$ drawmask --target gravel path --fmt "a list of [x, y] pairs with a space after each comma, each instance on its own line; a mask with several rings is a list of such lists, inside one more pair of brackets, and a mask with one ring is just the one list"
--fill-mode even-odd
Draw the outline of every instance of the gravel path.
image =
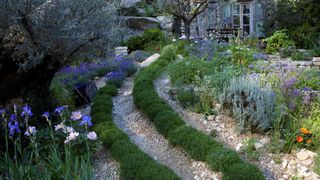
[[100, 146], [98, 150], [96, 152], [93, 158], [93, 162], [94, 176], [96, 180], [120, 180], [119, 163], [113, 159], [112, 158], [110, 154], [101, 146]]
[[145, 115], [136, 109], [133, 103], [132, 91], [133, 87], [133, 78], [129, 77], [124, 83], [117, 96], [113, 100], [114, 106], [113, 111], [114, 121], [119, 128], [122, 129], [139, 148], [146, 153], [162, 164], [172, 169], [179, 176], [183, 179], [187, 180], [196, 179], [221, 179], [221, 175], [218, 173], [212, 172], [206, 164], [202, 162], [198, 162], [193, 160], [187, 155], [182, 150], [182, 149], [171, 146], [168, 142], [163, 136], [159, 134], [155, 128]]
[[[167, 102], [171, 107], [173, 109], [183, 118], [186, 123], [203, 132], [209, 134], [212, 130], [216, 130], [218, 136], [217, 139], [225, 143], [231, 148], [236, 150], [239, 142], [243, 142], [243, 139], [248, 138], [244, 135], [239, 135], [235, 130], [235, 124], [232, 118], [223, 115], [222, 112], [219, 112], [219, 115], [215, 117], [207, 118], [203, 115], [198, 113], [192, 112], [191, 110], [185, 109], [180, 106], [177, 101], [174, 101], [169, 93], [170, 89], [172, 89], [170, 82], [168, 73], [163, 73], [159, 78], [155, 80], [154, 85], [157, 92], [159, 96]], [[261, 157], [261, 161], [257, 162], [251, 162], [258, 165], [263, 171], [267, 179], [270, 180], [275, 179], [274, 172], [270, 172], [269, 168], [262, 162], [266, 160], [270, 162], [270, 158]], [[245, 155], [241, 157], [248, 160]]]

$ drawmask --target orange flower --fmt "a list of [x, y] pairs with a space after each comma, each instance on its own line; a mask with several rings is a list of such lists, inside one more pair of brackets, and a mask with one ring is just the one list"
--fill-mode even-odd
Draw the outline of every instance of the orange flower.
[[309, 139], [308, 138], [307, 143], [312, 143], [312, 141], [313, 140]]
[[306, 135], [309, 134], [310, 134], [310, 130], [309, 132], [307, 128], [300, 128], [300, 132]]
[[303, 137], [299, 136], [297, 136], [296, 139], [297, 142], [300, 143], [303, 141]]

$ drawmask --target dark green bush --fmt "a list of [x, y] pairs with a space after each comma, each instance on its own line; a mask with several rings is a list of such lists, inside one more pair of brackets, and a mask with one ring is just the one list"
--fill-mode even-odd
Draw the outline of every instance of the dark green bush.
[[178, 93], [177, 98], [179, 102], [182, 106], [182, 107], [187, 108], [193, 107], [199, 102], [199, 98], [196, 96], [194, 92], [184, 90], [180, 90]]
[[310, 61], [311, 59], [310, 55], [305, 52], [294, 52], [291, 57], [293, 61]]
[[134, 36], [130, 38], [129, 38], [125, 44], [127, 45], [130, 52], [137, 50], [143, 50], [144, 48], [144, 44], [146, 43], [145, 39], [141, 36]]
[[214, 140], [205, 134], [191, 127], [187, 126], [182, 126], [173, 131], [169, 136], [169, 141], [174, 145], [178, 145], [183, 147], [193, 159], [203, 161], [205, 161], [207, 156], [211, 150], [222, 147], [222, 145], [218, 143]]
[[75, 106], [75, 98], [74, 93], [67, 89], [60, 83], [56, 80], [55, 79], [51, 82], [49, 90], [53, 100], [54, 100], [53, 104], [54, 102], [55, 107], [66, 105], [68, 105], [72, 108], [76, 107]]
[[260, 180], [264, 180], [265, 178], [259, 169], [255, 166], [251, 164], [247, 163], [237, 163], [229, 166], [229, 168], [225, 171], [224, 172], [223, 180]]
[[170, 133], [179, 127], [185, 125], [185, 122], [181, 120], [181, 118], [175, 113], [170, 110], [165, 110], [167, 111], [162, 111], [157, 114], [157, 116], [154, 116], [152, 119], [157, 129], [163, 136], [168, 137]]
[[128, 180], [135, 179], [143, 179], [147, 180], [152, 179], [179, 179], [177, 175], [171, 170], [164, 166], [159, 164], [150, 157], [141, 151], [137, 146], [132, 143], [125, 133], [124, 133], [113, 123], [112, 116], [112, 96], [117, 95], [117, 88], [113, 85], [107, 85], [99, 91], [93, 103], [91, 112], [92, 118], [93, 123], [95, 123], [94, 129], [98, 134], [99, 138], [102, 142], [104, 146], [111, 150], [111, 155], [119, 161], [121, 169], [121, 177]]
[[238, 154], [235, 151], [223, 148], [217, 148], [215, 151], [209, 152], [207, 159], [207, 161], [210, 167], [215, 171], [221, 170], [223, 171], [227, 171], [231, 165], [238, 163], [241, 163], [242, 161]]

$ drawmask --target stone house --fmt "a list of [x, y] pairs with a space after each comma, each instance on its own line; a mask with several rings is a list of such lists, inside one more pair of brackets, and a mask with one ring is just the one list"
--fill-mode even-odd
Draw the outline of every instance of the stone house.
[[248, 36], [265, 37], [265, 33], [263, 27], [266, 17], [266, 11], [264, 7], [268, 0], [211, 0], [206, 11], [199, 15], [193, 23], [192, 22], [191, 34], [195, 36], [206, 37], [210, 31], [220, 29], [231, 30], [229, 29], [238, 30], [239, 35], [243, 37]]

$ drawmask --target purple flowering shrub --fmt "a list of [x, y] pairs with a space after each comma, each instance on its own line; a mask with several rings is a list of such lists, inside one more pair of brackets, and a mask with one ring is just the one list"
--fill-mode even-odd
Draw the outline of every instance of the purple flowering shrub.
[[54, 104], [58, 106], [62, 105], [67, 104], [72, 108], [76, 107], [76, 102], [80, 99], [76, 96], [75, 87], [80, 87], [87, 84], [96, 77], [107, 76], [108, 78], [108, 74], [112, 76], [112, 80], [109, 77], [109, 80], [119, 84], [118, 79], [119, 77], [122, 81], [123, 78], [132, 74], [136, 72], [137, 68], [133, 61], [127, 56], [121, 55], [113, 56], [108, 60], [106, 60], [99, 62], [84, 62], [77, 66], [67, 66], [61, 69], [56, 74], [50, 85], [50, 92], [52, 96], [55, 101]]
[[[40, 122], [36, 122], [31, 119], [34, 117], [30, 106], [26, 105], [21, 108], [15, 105], [12, 109], [8, 109], [0, 108], [0, 127], [2, 136], [4, 136], [3, 146], [0, 152], [0, 155], [7, 157], [0, 160], [0, 173], [6, 177], [17, 179], [29, 177], [32, 178], [38, 175], [44, 177], [54, 177], [59, 179], [67, 176], [71, 176], [75, 178], [79, 176], [88, 177], [92, 177], [92, 172], [90, 158], [92, 151], [96, 150], [97, 144], [96, 139], [98, 138], [96, 133], [89, 130], [93, 124], [90, 116], [84, 115], [79, 111], [72, 112], [72, 114], [68, 114], [68, 106], [57, 107], [52, 113], [46, 112], [42, 114], [42, 121], [48, 125], [42, 127]], [[79, 159], [83, 159], [81, 163], [83, 167], [75, 169], [74, 163], [78, 163]], [[23, 172], [16, 170], [22, 168], [27, 170]], [[26, 168], [33, 167], [39, 171]], [[60, 122], [56, 123], [58, 119]]]

